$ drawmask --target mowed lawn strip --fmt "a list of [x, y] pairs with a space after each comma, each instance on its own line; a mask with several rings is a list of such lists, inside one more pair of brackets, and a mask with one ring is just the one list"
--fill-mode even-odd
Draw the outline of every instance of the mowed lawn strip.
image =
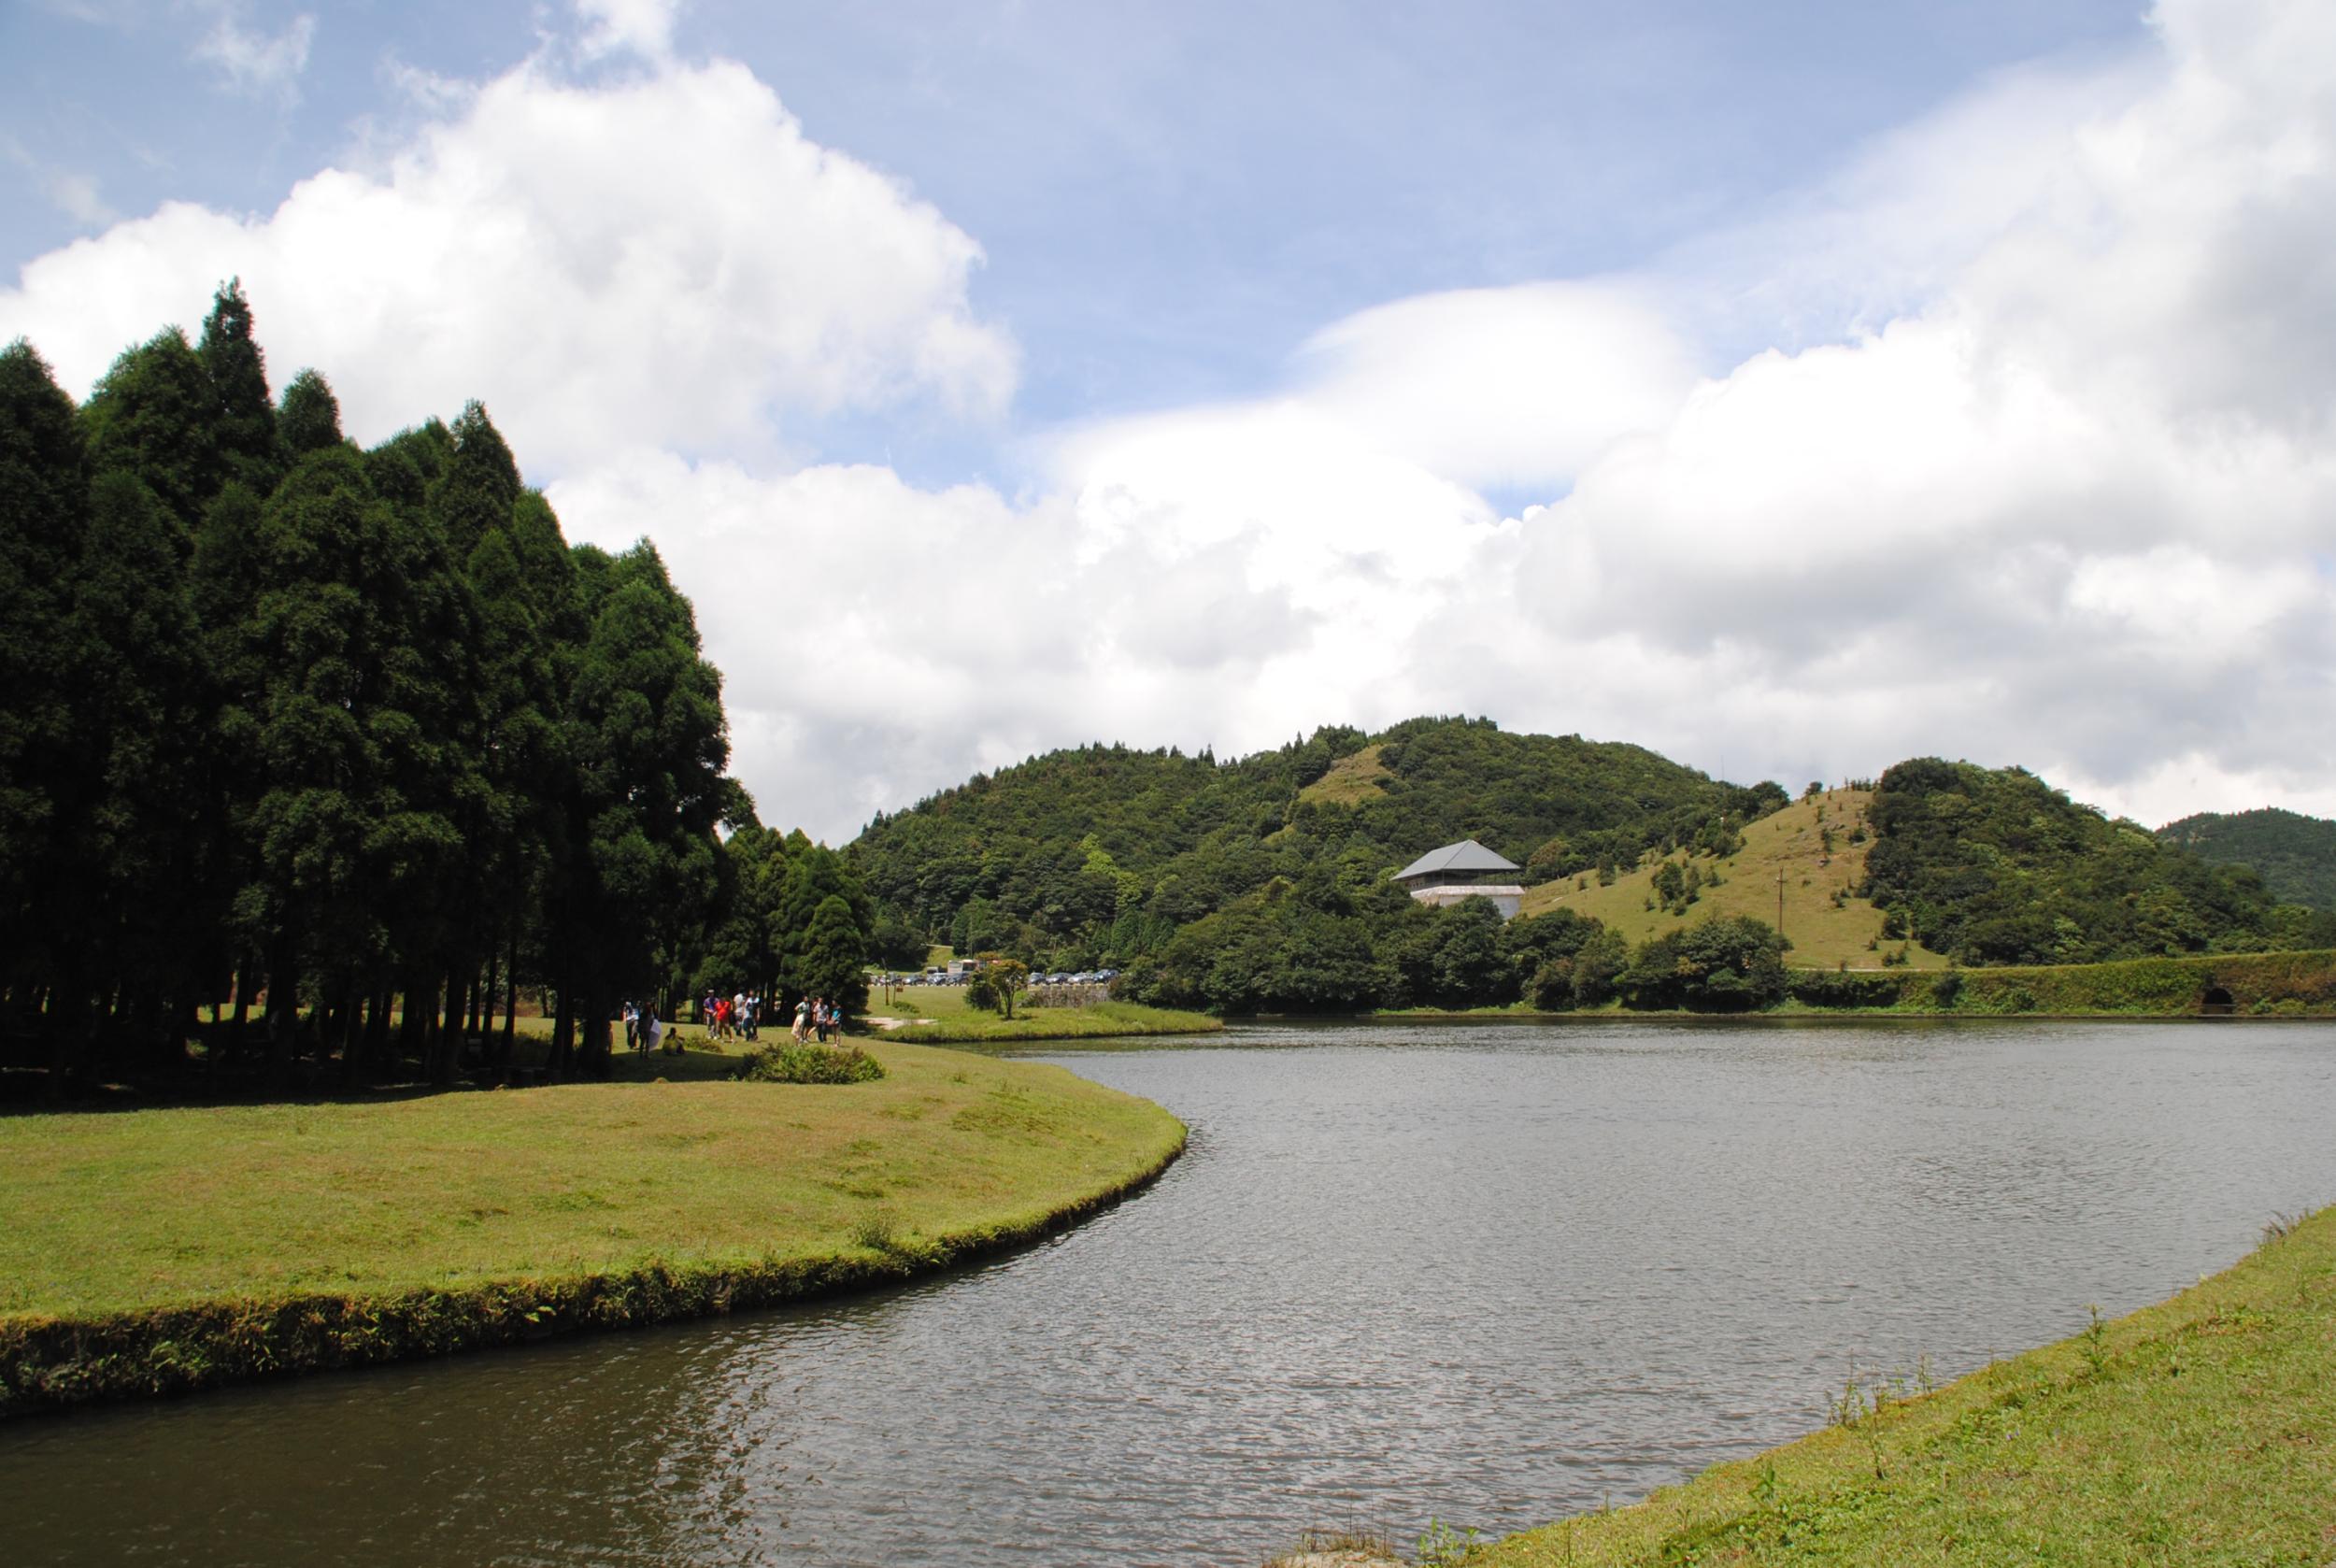
[[933, 1043], [982, 1043], [1209, 1033], [1222, 1032], [1222, 1021], [1207, 1015], [1125, 1003], [1104, 1002], [1075, 1007], [1046, 1007], [1018, 1012], [1010, 1019], [975, 1009], [960, 1009], [923, 1022], [909, 1023], [890, 1033], [894, 1039]]
[[620, 1273], [655, 1262], [677, 1265], [823, 1256], [1031, 1224], [1155, 1172], [1182, 1145], [1183, 1128], [1162, 1109], [1049, 1067], [879, 1041], [871, 1047], [890, 1076], [863, 1086], [802, 1086], [718, 1081], [580, 1085], [393, 1100], [0, 1118], [0, 1320], [34, 1316], [78, 1319], [222, 1299], [381, 1295], [502, 1280]]
[[2318, 1568], [2336, 1560], [2336, 1209], [2325, 1209], [2222, 1274], [2158, 1305], [1975, 1373], [1932, 1394], [1898, 1403], [1749, 1461], [1718, 1466], [1637, 1506], [1578, 1518], [1512, 1537], [1468, 1560], [1486, 1568], [1815, 1565], [2137, 1565]]

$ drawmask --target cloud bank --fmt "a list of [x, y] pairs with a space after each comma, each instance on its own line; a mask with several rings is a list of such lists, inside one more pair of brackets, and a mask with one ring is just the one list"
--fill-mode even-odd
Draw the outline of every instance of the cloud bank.
[[[2336, 813], [2336, 743], [2328, 733], [2336, 638], [2336, 13], [2300, 0], [2167, 1], [2134, 57], [2087, 69], [2014, 73], [1874, 146], [1762, 221], [1618, 276], [1400, 299], [1316, 330], [1280, 384], [1248, 399], [1024, 435], [1025, 486], [918, 489], [886, 468], [819, 463], [819, 419], [925, 410], [1002, 431], [1016, 377], [1013, 341], [971, 305], [976, 244], [889, 178], [807, 139], [771, 91], [738, 65], [675, 57], [670, 7], [605, 3], [584, 20], [633, 74], [586, 87], [536, 63], [486, 85], [374, 170], [326, 170], [262, 219], [173, 207], [36, 262], [0, 301], [0, 335], [31, 334], [78, 390], [160, 320], [193, 321], [219, 278], [243, 275], [278, 373], [313, 362], [332, 376], [360, 435], [483, 395], [577, 538], [659, 541], [728, 677], [737, 768], [771, 820], [845, 838], [869, 815], [1043, 748], [1096, 738], [1246, 750], [1318, 724], [1465, 709], [1524, 727], [1638, 741], [1732, 777], [1841, 777], [1925, 751], [2023, 764], [2144, 820], [2270, 802]], [[1513, 517], [1488, 495], [1544, 495]]]
[[[673, 64], [604, 86], [580, 87], [534, 61], [469, 94], [456, 117], [431, 123], [379, 168], [329, 168], [299, 183], [272, 214], [242, 217], [179, 203], [35, 261], [0, 298], [0, 335], [31, 336], [79, 396], [121, 350], [166, 321], [197, 322], [220, 280], [242, 278], [277, 374], [314, 364], [335, 384], [350, 433], [367, 441], [477, 396], [486, 402], [532, 472], [562, 473], [624, 448], [782, 455], [800, 423], [926, 398], [959, 418], [993, 419], [1011, 397], [1018, 354], [1009, 335], [973, 314], [967, 290], [981, 251], [972, 239], [879, 171], [810, 141], [770, 90], [735, 64]], [[602, 7], [632, 41], [659, 36], [633, 8]]]

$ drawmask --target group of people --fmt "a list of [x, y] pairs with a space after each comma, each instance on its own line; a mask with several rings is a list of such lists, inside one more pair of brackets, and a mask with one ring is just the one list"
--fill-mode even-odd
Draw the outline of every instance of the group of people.
[[700, 1016], [708, 1022], [709, 1038], [759, 1040], [759, 1019], [763, 1002], [758, 994], [741, 991], [726, 998], [709, 991], [700, 1002]]
[[[709, 1039], [759, 1039], [759, 1022], [765, 1004], [759, 994], [742, 991], [726, 998], [709, 991], [699, 1002], [699, 1016], [706, 1024]], [[684, 1048], [679, 1035], [659, 1018], [654, 1001], [626, 1002], [621, 1009], [627, 1047], [637, 1054], [659, 1050], [677, 1055]], [[815, 1037], [822, 1045], [842, 1035], [843, 1020], [839, 1007], [826, 998], [807, 996], [797, 1002], [791, 1036], [798, 1045]]]
[[670, 1036], [666, 1025], [658, 1018], [654, 1001], [636, 1004], [629, 1001], [623, 1005], [622, 1017], [628, 1048], [637, 1053], [659, 1050], [678, 1055], [683, 1047], [677, 1033]]
[[825, 1044], [830, 1040], [831, 1033], [840, 1038], [842, 1032], [842, 1019], [839, 1009], [829, 1000], [819, 997], [805, 997], [798, 1002], [792, 1032], [793, 1040], [800, 1045], [815, 1034], [819, 1043]]

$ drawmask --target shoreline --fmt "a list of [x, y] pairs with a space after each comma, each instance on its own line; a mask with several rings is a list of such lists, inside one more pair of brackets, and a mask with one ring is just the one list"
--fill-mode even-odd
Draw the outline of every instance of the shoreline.
[[2222, 1270], [2163, 1301], [1977, 1369], [1930, 1391], [1910, 1391], [1903, 1377], [1847, 1390], [1826, 1428], [1700, 1474], [1612, 1511], [1574, 1515], [1490, 1542], [1466, 1560], [1476, 1568], [1651, 1568], [1655, 1563], [1996, 1561], [2091, 1561], [2088, 1551], [2187, 1532], [2161, 1561], [2232, 1563], [2308, 1559], [2268, 1555], [2267, 1537], [2284, 1529], [2300, 1550], [2321, 1552], [2336, 1522], [2335, 1459], [2294, 1434], [2315, 1433], [2336, 1398], [2329, 1374], [2336, 1350], [2336, 1205], [2267, 1226], [2265, 1241]]
[[[485, 1276], [474, 1282], [338, 1292], [306, 1290], [235, 1293], [84, 1313], [16, 1312], [0, 1318], [0, 1423], [98, 1403], [172, 1397], [229, 1386], [709, 1317], [888, 1287], [943, 1273], [1040, 1242], [1143, 1191], [1186, 1151], [1189, 1130], [1162, 1108], [1133, 1096], [1118, 1096], [1138, 1109], [1145, 1132], [1124, 1138], [1132, 1157], [1101, 1182], [1028, 1211], [1010, 1191], [988, 1205], [990, 1214], [920, 1235], [912, 1212], [897, 1224], [887, 1211], [786, 1251], [752, 1258], [651, 1255], [621, 1267]], [[970, 1058], [993, 1073], [1012, 1066], [990, 1059]]]
[[1404, 1022], [1621, 1024], [1635, 1022], [1691, 1022], [1728, 1025], [1872, 1024], [1880, 1023], [1984, 1025], [2060, 1022], [2112, 1022], [2167, 1025], [2264, 1026], [2336, 1021], [2336, 1011], [2254, 1015], [2130, 1012], [2031, 1012], [1997, 1014], [1884, 1008], [1875, 1009], [1787, 1007], [1741, 1013], [1695, 1012], [1688, 1010], [1557, 1012], [1492, 1010], [1460, 1011], [1407, 1010], [1342, 1015], [1252, 1015], [1230, 1020], [1238, 1023], [1340, 1023]]

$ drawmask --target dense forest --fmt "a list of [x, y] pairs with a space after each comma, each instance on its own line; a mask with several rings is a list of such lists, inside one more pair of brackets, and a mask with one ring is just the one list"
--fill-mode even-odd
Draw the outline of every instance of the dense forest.
[[2073, 963], [2195, 952], [2241, 952], [2336, 944], [2336, 918], [2277, 900], [2261, 877], [2241, 865], [2215, 864], [2130, 821], [2111, 820], [2020, 769], [1989, 770], [1969, 763], [1921, 758], [1893, 766], [1881, 778], [1870, 815], [1874, 833], [1863, 894], [1885, 910], [1885, 935], [1904, 935], [1969, 964]]
[[692, 611], [648, 542], [619, 554], [570, 544], [480, 406], [413, 427], [367, 450], [344, 438], [330, 385], [304, 370], [273, 399], [249, 303], [233, 282], [220, 290], [198, 342], [174, 327], [124, 352], [78, 407], [27, 342], [0, 357], [0, 1046], [13, 1065], [47, 1067], [51, 1091], [93, 1072], [158, 1075], [184, 1069], [198, 1040], [206, 1070], [255, 1076], [496, 1074], [510, 1062], [520, 987], [551, 999], [554, 1074], [605, 1067], [616, 1002], [703, 983], [855, 994], [874, 908], [841, 856], [762, 827], [727, 764], [720, 676], [702, 656]]
[[2258, 874], [2274, 899], [2325, 912], [2336, 912], [2336, 822], [2277, 808], [2263, 808], [2232, 814], [2197, 814], [2158, 829], [2158, 838], [2215, 864], [2246, 866]]
[[1258, 901], [1281, 884], [1300, 889], [1320, 905], [1332, 887], [1364, 897], [1387, 872], [1438, 846], [1472, 836], [1528, 868], [1527, 880], [1636, 864], [1647, 851], [1722, 845], [1738, 827], [1786, 802], [1777, 785], [1736, 789], [1636, 747], [1504, 732], [1488, 720], [1417, 718], [1375, 735], [1341, 726], [1240, 760], [1099, 745], [1049, 753], [942, 793], [872, 824], [848, 848], [888, 925], [969, 951], [1002, 950], [1047, 968], [1082, 968], [1161, 953], [1183, 928]]

